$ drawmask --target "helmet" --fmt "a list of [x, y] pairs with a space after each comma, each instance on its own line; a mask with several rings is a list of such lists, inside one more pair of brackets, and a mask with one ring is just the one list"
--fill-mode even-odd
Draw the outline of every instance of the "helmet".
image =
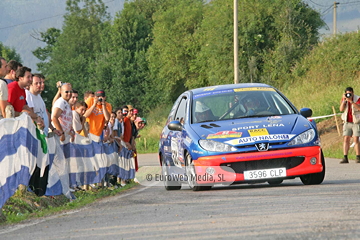
[[202, 113], [207, 111], [211, 109], [209, 108], [203, 103], [199, 101], [197, 101], [195, 107], [195, 112], [198, 113]]
[[195, 105], [195, 110], [194, 114], [196, 121], [196, 122], [200, 122], [204, 121], [209, 120], [212, 118], [212, 112], [210, 108], [208, 107], [203, 103], [199, 101], [197, 101]]

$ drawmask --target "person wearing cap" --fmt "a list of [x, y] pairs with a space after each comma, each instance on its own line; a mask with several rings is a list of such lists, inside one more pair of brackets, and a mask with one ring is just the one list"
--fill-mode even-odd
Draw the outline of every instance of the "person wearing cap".
[[106, 95], [104, 90], [99, 90], [95, 92], [95, 96], [91, 97], [86, 100], [86, 104], [88, 105], [88, 108], [83, 116], [87, 118], [87, 122], [89, 123], [89, 137], [93, 140], [98, 142], [102, 141], [101, 137], [106, 122], [110, 120], [110, 114], [112, 111], [112, 107], [110, 103], [106, 102]]
[[135, 138], [137, 138], [141, 137], [138, 133], [140, 132], [138, 131], [144, 128], [146, 124], [146, 120], [145, 118], [137, 117], [134, 122], [135, 122], [135, 124], [137, 131], [137, 135], [136, 133]]

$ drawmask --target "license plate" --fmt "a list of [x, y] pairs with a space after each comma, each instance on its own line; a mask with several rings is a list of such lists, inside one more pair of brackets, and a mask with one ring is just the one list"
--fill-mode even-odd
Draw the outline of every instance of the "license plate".
[[247, 180], [262, 179], [275, 178], [282, 177], [286, 177], [286, 168], [274, 168], [272, 169], [266, 169], [258, 170], [244, 171], [244, 179]]

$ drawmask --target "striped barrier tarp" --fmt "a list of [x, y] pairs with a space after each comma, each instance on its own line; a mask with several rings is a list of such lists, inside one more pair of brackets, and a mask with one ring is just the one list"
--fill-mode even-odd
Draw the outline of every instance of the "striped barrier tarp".
[[69, 198], [72, 198], [70, 187], [78, 186], [95, 183], [99, 183], [105, 176], [105, 174], [110, 174], [125, 180], [135, 178], [135, 167], [132, 152], [123, 147], [120, 152], [116, 143], [111, 143], [94, 142], [77, 134], [73, 143], [67, 139], [61, 143], [57, 135], [42, 140], [34, 124], [28, 115], [23, 114], [17, 118], [0, 120], [0, 208], [4, 205], [7, 200], [15, 193], [19, 185], [22, 184], [27, 186], [36, 166], [41, 169], [41, 177], [48, 166], [48, 181], [45, 195], [59, 195], [63, 194]]

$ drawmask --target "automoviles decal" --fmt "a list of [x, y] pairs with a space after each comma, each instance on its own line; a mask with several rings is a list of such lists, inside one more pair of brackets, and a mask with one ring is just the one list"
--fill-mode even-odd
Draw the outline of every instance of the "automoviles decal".
[[210, 134], [205, 138], [208, 139], [225, 138], [238, 138], [242, 136], [242, 132], [228, 131], [222, 131], [214, 134]]
[[232, 128], [232, 131], [243, 130], [255, 129], [262, 128], [279, 127], [284, 127], [284, 124], [280, 123], [279, 124], [275, 123], [274, 124], [270, 123], [268, 124], [258, 125], [246, 126], [242, 127]]
[[231, 140], [224, 142], [232, 145], [245, 144], [254, 143], [260, 141], [272, 141], [285, 140], [289, 140], [295, 136], [295, 134], [274, 134], [270, 135], [256, 136], [247, 137], [236, 139]]

